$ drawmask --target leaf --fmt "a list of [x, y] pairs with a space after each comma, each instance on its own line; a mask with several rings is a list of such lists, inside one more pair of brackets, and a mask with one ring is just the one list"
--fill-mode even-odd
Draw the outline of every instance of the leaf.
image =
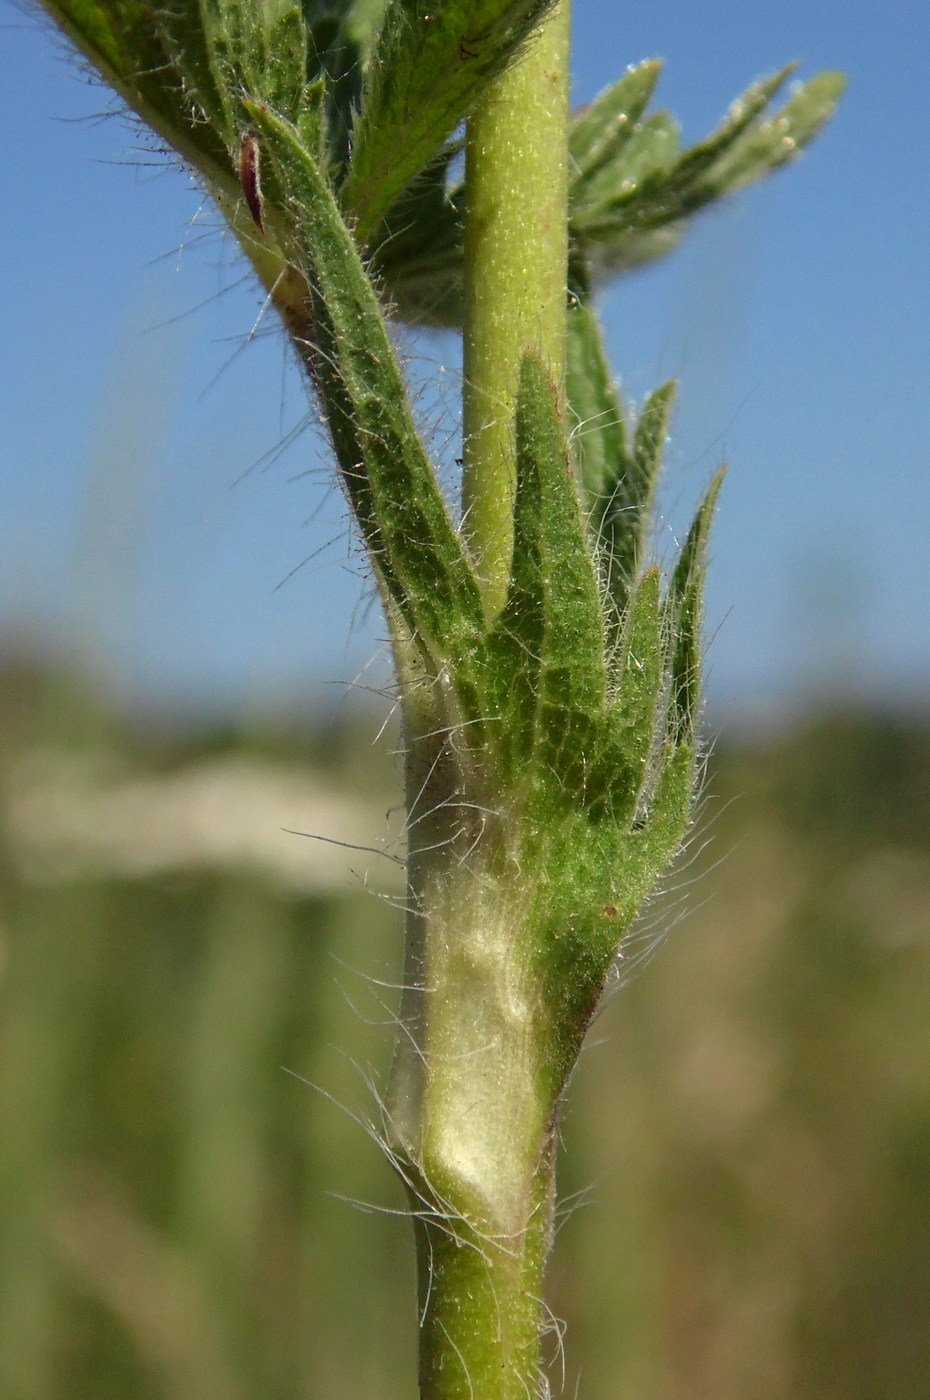
[[234, 184], [226, 146], [213, 128], [198, 121], [174, 61], [175, 51], [166, 43], [165, 36], [150, 7], [135, 0], [44, 0], [45, 8], [58, 25], [129, 106], [136, 111], [151, 128], [219, 187]]
[[283, 11], [269, 26], [267, 34], [267, 54], [262, 97], [276, 110], [296, 123], [300, 115], [308, 68], [307, 35], [300, 11], [296, 6]]
[[726, 469], [721, 469], [716, 475], [692, 523], [671, 581], [666, 606], [673, 643], [669, 716], [671, 737], [677, 745], [691, 741], [697, 716], [700, 686], [701, 657], [700, 652], [703, 592], [706, 570], [706, 551], [714, 511]]
[[758, 179], [790, 159], [815, 137], [834, 110], [844, 83], [840, 74], [822, 73], [798, 88], [787, 104], [770, 121], [759, 121], [760, 115], [794, 69], [793, 65], [752, 86], [731, 108], [726, 121], [704, 141], [689, 149], [663, 169], [658, 163], [637, 171], [630, 166], [630, 153], [635, 150], [638, 131], [632, 135], [614, 159], [585, 181], [579, 181], [573, 192], [572, 235], [576, 257], [589, 264], [594, 275], [639, 265], [663, 254], [680, 239], [684, 220], [737, 188]]
[[245, 101], [246, 110], [292, 204], [299, 234], [297, 256], [310, 289], [314, 341], [305, 354], [326, 413], [346, 489], [376, 571], [392, 602], [432, 664], [461, 653], [483, 626], [480, 593], [413, 421], [403, 381], [375, 294], [324, 173], [291, 125], [259, 103]]
[[352, 155], [341, 197], [344, 210], [355, 226], [360, 244], [368, 243], [386, 214], [413, 179], [440, 151], [486, 86], [503, 71], [527, 36], [537, 27], [554, 0], [388, 0], [381, 36], [365, 77], [360, 106], [353, 132]]
[[601, 550], [601, 566], [606, 588], [618, 614], [622, 616], [632, 586], [642, 564], [658, 479], [662, 465], [668, 422], [676, 389], [675, 381], [670, 381], [650, 395], [643, 406], [636, 425], [632, 449], [626, 458], [618, 463], [614, 476], [606, 480], [604, 493], [592, 514], [592, 525]]
[[[297, 122], [308, 71], [307, 34], [302, 12], [291, 0], [265, 0], [265, 4], [249, 0], [199, 0], [197, 5], [208, 47], [209, 60], [226, 112], [224, 136], [233, 150], [241, 134], [242, 113], [238, 102], [243, 92], [275, 108], [290, 121]], [[194, 5], [173, 0], [175, 17], [174, 32], [181, 40], [192, 27]]]
[[349, 157], [351, 130], [360, 95], [365, 46], [357, 34], [352, 10], [338, 16], [324, 8], [322, 13], [307, 17], [311, 6], [304, 0], [304, 11], [308, 26], [308, 79], [325, 79], [327, 94], [328, 142], [332, 161], [337, 168], [345, 167]]
[[554, 386], [541, 360], [529, 351], [522, 361], [516, 413], [516, 485], [512, 574], [506, 601], [489, 640], [489, 665], [494, 674], [495, 698], [510, 717], [501, 727], [512, 732], [511, 766], [532, 756], [539, 771], [555, 774], [568, 793], [576, 789], [605, 705], [604, 627], [595, 573], [587, 542]]
[[769, 120], [752, 127], [725, 156], [714, 164], [711, 174], [718, 187], [731, 191], [755, 181], [792, 159], [816, 136], [833, 114], [846, 85], [845, 75], [827, 71], [798, 86], [787, 103]]
[[[768, 121], [757, 120], [772, 94], [792, 70], [788, 68], [752, 88], [736, 103], [720, 128], [703, 142], [681, 154], [677, 124], [663, 111], [620, 127], [613, 145], [593, 115], [600, 99], [574, 119], [570, 147], [575, 168], [571, 184], [570, 262], [572, 287], [587, 302], [593, 287], [610, 275], [638, 267], [668, 254], [684, 237], [689, 217], [737, 188], [763, 177], [796, 154], [816, 136], [834, 109], [844, 82], [840, 74], [820, 74], [799, 88], [784, 107]], [[429, 216], [421, 228], [406, 197], [387, 215], [385, 236], [375, 255], [399, 318], [416, 324], [461, 327], [463, 312], [462, 269], [462, 186], [448, 191], [437, 182], [437, 199], [428, 201]], [[646, 63], [632, 70], [618, 83], [645, 88], [655, 65]]]
[[575, 113], [570, 132], [570, 154], [572, 165], [571, 186], [584, 185], [605, 163], [615, 161], [632, 135], [641, 116], [651, 97], [661, 71], [661, 63], [656, 60], [648, 60], [634, 67], [630, 67], [618, 81], [599, 95], [593, 102]]
[[170, 66], [162, 76], [162, 82], [172, 71], [178, 75], [185, 100], [185, 110], [191, 120], [200, 124], [222, 147], [227, 154], [232, 151], [235, 137], [238, 101], [224, 86], [222, 71], [216, 62], [212, 31], [211, 13], [206, 5], [187, 3], [183, 0], [168, 0], [158, 14], [157, 27], [162, 39], [166, 56], [171, 55]]
[[667, 179], [679, 156], [680, 142], [678, 125], [665, 111], [658, 111], [637, 126], [617, 150], [612, 161], [602, 164], [583, 180], [577, 180], [571, 187], [571, 215], [573, 222], [582, 228], [594, 223], [616, 204], [629, 198], [648, 180], [658, 181]]
[[271, 0], [257, 5], [248, 0], [167, 0], [156, 6], [137, 0], [44, 0], [51, 15], [129, 105], [204, 178], [213, 193], [220, 196], [229, 211], [242, 202], [238, 171], [241, 140], [245, 132], [240, 97], [244, 89], [281, 110], [297, 122], [304, 104], [307, 69], [306, 34], [301, 12], [291, 0]]
[[669, 173], [668, 181], [664, 183], [665, 198], [673, 199], [679, 191], [684, 192], [691, 188], [699, 177], [719, 160], [740, 138], [750, 127], [795, 70], [797, 65], [791, 63], [770, 77], [758, 81], [732, 103], [725, 121], [703, 141], [687, 149]]
[[[577, 299], [567, 312], [566, 373], [567, 400], [574, 423], [571, 437], [575, 462], [589, 512], [598, 521], [619, 477], [628, 471], [626, 423], [622, 406], [603, 347], [601, 331], [593, 307]], [[599, 528], [595, 524], [595, 539]]]
[[665, 678], [664, 620], [661, 607], [659, 569], [648, 570], [633, 591], [619, 641], [610, 667], [613, 695], [608, 708], [603, 745], [588, 781], [588, 799], [595, 814], [606, 815], [614, 825], [628, 828], [637, 810], [657, 732]]
[[[345, 30], [351, 40], [366, 57], [377, 37], [377, 33], [383, 21], [386, 0], [340, 0], [345, 13]], [[330, 9], [333, 0], [304, 0], [304, 4], [318, 5], [325, 9]]]
[[682, 153], [674, 162], [638, 171], [630, 169], [623, 150], [617, 162], [600, 171], [599, 177], [577, 192], [578, 218], [582, 223], [595, 225], [610, 214], [623, 214], [625, 226], [631, 228], [649, 224], [661, 214], [660, 223], [680, 216], [676, 210], [685, 208], [700, 178], [716, 160], [734, 144], [767, 105], [775, 91], [784, 84], [794, 67], [787, 67], [778, 73], [753, 85], [732, 105], [725, 121], [709, 137]]
[[423, 325], [461, 326], [463, 317], [462, 242], [463, 220], [461, 207], [451, 198], [447, 186], [448, 165], [459, 152], [461, 143], [451, 141], [414, 180], [392, 207], [381, 240], [371, 260], [379, 280], [390, 287], [393, 313], [401, 320]]
[[641, 900], [647, 896], [664, 870], [679, 851], [689, 826], [695, 796], [697, 768], [695, 747], [690, 738], [666, 749], [644, 819], [627, 839], [626, 847], [630, 880], [639, 884]]

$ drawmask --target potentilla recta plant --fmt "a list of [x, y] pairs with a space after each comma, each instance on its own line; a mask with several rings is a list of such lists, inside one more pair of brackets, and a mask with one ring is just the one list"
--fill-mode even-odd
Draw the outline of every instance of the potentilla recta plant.
[[[752, 85], [709, 138], [686, 150], [666, 112], [647, 112], [661, 65], [643, 61], [585, 108], [569, 112], [569, 0], [240, 0], [46, 0], [48, 10], [85, 58], [205, 185], [275, 306], [327, 424], [339, 474], [379, 592], [392, 639], [406, 758], [408, 916], [399, 1031], [384, 1107], [384, 1143], [408, 1193], [419, 1261], [420, 1391], [425, 1400], [508, 1400], [549, 1393], [540, 1360], [545, 1266], [552, 1239], [556, 1131], [561, 1100], [614, 961], [638, 911], [686, 837], [698, 786], [702, 591], [707, 540], [721, 478], [712, 481], [667, 578], [649, 558], [653, 504], [675, 386], [662, 385], [633, 416], [611, 379], [591, 298], [603, 281], [672, 249], [693, 213], [794, 157], [830, 116], [842, 85], [838, 74], [819, 74], [770, 111], [790, 67]], [[461, 499], [447, 500], [418, 431], [387, 320], [462, 330], [464, 378]]]

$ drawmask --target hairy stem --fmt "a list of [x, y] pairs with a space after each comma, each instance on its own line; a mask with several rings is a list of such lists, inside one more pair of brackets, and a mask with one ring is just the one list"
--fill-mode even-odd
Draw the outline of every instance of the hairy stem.
[[[425, 783], [428, 803], [412, 844], [405, 986], [389, 1099], [391, 1149], [408, 1190], [415, 1221], [420, 1309], [419, 1379], [421, 1400], [520, 1400], [539, 1394], [543, 1275], [551, 1241], [554, 1142], [551, 1099], [542, 1065], [545, 1046], [532, 987], [520, 954], [522, 899], [513, 879], [499, 876], [499, 843], [492, 831], [464, 864], [457, 859], [475, 840], [462, 829], [463, 806], [433, 808], [436, 798], [456, 788], [455, 759], [425, 735], [413, 743], [407, 772], [422, 803]], [[446, 859], [437, 859], [435, 841]]]
[[[401, 666], [407, 764], [409, 913], [402, 1021], [388, 1097], [391, 1144], [415, 1212], [421, 1317], [419, 1376], [421, 1400], [522, 1400], [540, 1393], [543, 1273], [551, 1242], [554, 1146], [553, 1097], [546, 1069], [548, 1041], [527, 947], [530, 900], [508, 819], [481, 763], [448, 725], [442, 678]], [[467, 153], [464, 507], [467, 533], [488, 615], [498, 613], [506, 595], [514, 532], [514, 418], [521, 363], [528, 348], [539, 353], [557, 386], [564, 378], [567, 235], [568, 0], [562, 0], [519, 61], [496, 82], [469, 123]]]
[[546, 1151], [533, 1181], [531, 1216], [514, 1239], [490, 1240], [458, 1225], [450, 1228], [443, 1222], [418, 1221], [419, 1292], [421, 1312], [420, 1383], [422, 1400], [525, 1400], [539, 1394], [540, 1304], [545, 1263], [550, 1249], [553, 1151]]
[[468, 124], [466, 154], [463, 503], [467, 532], [491, 614], [503, 603], [510, 559], [514, 481], [512, 423], [521, 359], [527, 348], [536, 349], [548, 365], [554, 382], [561, 384], [564, 375], [565, 299], [567, 268], [567, 130], [569, 103], [569, 0], [560, 0], [519, 61], [488, 90]]

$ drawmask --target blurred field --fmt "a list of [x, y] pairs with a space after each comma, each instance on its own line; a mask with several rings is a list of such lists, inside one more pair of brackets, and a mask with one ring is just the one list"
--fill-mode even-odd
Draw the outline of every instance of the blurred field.
[[[104, 712], [71, 681], [10, 664], [0, 673], [3, 909], [0, 930], [0, 1397], [4, 1400], [386, 1400], [414, 1395], [413, 1265], [406, 1221], [361, 1210], [342, 1197], [398, 1212], [405, 1203], [359, 1119], [375, 1118], [389, 1050], [400, 941], [394, 846], [396, 783], [387, 743], [372, 747], [378, 720], [312, 734], [281, 730], [162, 739]], [[565, 1394], [606, 1400], [921, 1400], [930, 1382], [930, 724], [840, 715], [755, 747], [719, 742], [710, 765], [704, 814], [688, 859], [648, 915], [639, 950], [668, 922], [675, 930], [654, 960], [628, 957], [569, 1094], [561, 1184], [566, 1210], [550, 1278], [553, 1309], [567, 1323]], [[386, 858], [289, 834], [284, 827], [378, 848], [387, 836]]]

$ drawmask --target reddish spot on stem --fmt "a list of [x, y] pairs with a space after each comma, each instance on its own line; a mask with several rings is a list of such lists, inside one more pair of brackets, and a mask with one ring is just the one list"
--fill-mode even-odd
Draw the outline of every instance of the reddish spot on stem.
[[258, 139], [254, 132], [249, 131], [242, 136], [240, 145], [239, 174], [244, 196], [255, 223], [261, 233], [264, 233], [263, 198], [260, 180], [260, 153]]

